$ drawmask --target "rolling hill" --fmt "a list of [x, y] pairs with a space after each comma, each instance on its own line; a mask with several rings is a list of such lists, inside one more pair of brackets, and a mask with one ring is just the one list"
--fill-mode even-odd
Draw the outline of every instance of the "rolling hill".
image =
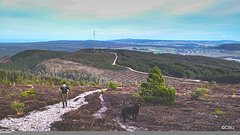
[[163, 74], [169, 76], [184, 78], [200, 79], [210, 81], [214, 80], [221, 83], [240, 83], [240, 63], [236, 62], [219, 59], [201, 56], [188, 56], [169, 54], [156, 54], [143, 52], [124, 50], [117, 50], [119, 57], [117, 64], [127, 66], [140, 71], [149, 72], [152, 67], [157, 66], [161, 69]]
[[[97, 49], [94, 53], [92, 49], [85, 49], [74, 52], [46, 51], [47, 50], [29, 50], [21, 52], [11, 57], [11, 61], [9, 62], [0, 63], [0, 68], [2, 69], [14, 71], [29, 72], [38, 75], [59, 76], [64, 77], [71, 76], [71, 72], [73, 72], [75, 67], [74, 68], [66, 67], [65, 70], [61, 70], [65, 74], [60, 74], [59, 69], [53, 67], [59, 62], [55, 62], [52, 66], [46, 66], [46, 61], [53, 59], [65, 60], [70, 62], [74, 62], [75, 64], [84, 65], [89, 67], [94, 68], [94, 72], [92, 71], [87, 71], [93, 73], [101, 77], [102, 76], [113, 79], [111, 76], [117, 77], [119, 73], [123, 75], [122, 79], [127, 73], [120, 73], [127, 69], [121, 67], [112, 65], [115, 58], [114, 52], [118, 54], [117, 64], [133, 68], [133, 69], [145, 72], [149, 72], [152, 67], [157, 66], [161, 69], [163, 74], [167, 76], [182, 78], [198, 79], [210, 81], [215, 81], [221, 83], [229, 83], [236, 84], [240, 83], [240, 63], [236, 62], [207, 57], [199, 56], [186, 56], [170, 54], [157, 54], [142, 52], [126, 50], [119, 50]], [[75, 68], [81, 71], [81, 68]], [[68, 68], [72, 70], [68, 72]], [[128, 77], [123, 80], [126, 80], [130, 77]], [[80, 77], [78, 75], [75, 79]], [[72, 79], [75, 77], [69, 77]], [[119, 82], [119, 79], [115, 80]], [[99, 72], [104, 70], [104, 72]]]

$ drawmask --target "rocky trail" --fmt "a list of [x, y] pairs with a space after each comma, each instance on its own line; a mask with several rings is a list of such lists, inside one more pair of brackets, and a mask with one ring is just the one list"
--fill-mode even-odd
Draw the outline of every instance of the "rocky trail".
[[[62, 108], [62, 104], [61, 102], [53, 105], [47, 105], [43, 111], [38, 110], [40, 111], [35, 110], [31, 112], [27, 115], [23, 117], [17, 118], [10, 118], [12, 117], [5, 118], [0, 121], [0, 126], [3, 127], [8, 128], [8, 130], [13, 131], [50, 131], [51, 129], [51, 124], [57, 121], [61, 121], [64, 114], [77, 109], [84, 105], [88, 104], [88, 102], [84, 100], [86, 96], [96, 93], [101, 91], [101, 89], [96, 89], [98, 90], [88, 91], [90, 92], [85, 92], [68, 101], [68, 105], [70, 103], [69, 107]], [[103, 112], [104, 113], [108, 109], [105, 105], [104, 101], [103, 96], [101, 93], [99, 97], [100, 98], [102, 107], [92, 115], [97, 118], [104, 118]], [[134, 131], [138, 129], [138, 128], [133, 126], [129, 126], [125, 124], [119, 119], [112, 119], [116, 122], [124, 129], [128, 131]], [[102, 89], [106, 91], [108, 89]]]
[[[126, 123], [124, 123], [119, 117], [117, 118], [112, 119], [119, 124], [122, 128], [128, 131], [132, 131], [131, 132], [135, 131], [139, 131], [143, 130], [143, 129], [133, 126], [131, 126]], [[103, 113], [107, 111], [108, 108], [107, 107], [105, 104], [105, 102], [103, 98], [103, 94], [100, 94], [99, 99], [100, 97], [102, 108], [93, 114], [93, 116], [94, 116], [98, 118], [102, 118], [104, 117]], [[147, 130], [146, 128], [145, 130]]]
[[92, 91], [86, 92], [85, 92], [76, 97], [72, 99], [70, 99], [70, 104], [68, 107], [62, 108], [62, 104], [61, 102], [56, 104], [47, 106], [45, 107], [46, 109], [42, 111], [34, 111], [30, 112], [27, 116], [19, 118], [6, 118], [0, 121], [0, 126], [8, 128], [12, 131], [50, 131], [51, 123], [55, 122], [56, 121], [62, 121], [61, 116], [66, 113], [70, 111], [75, 110], [82, 106], [83, 105], [88, 103], [89, 102], [85, 102], [85, 97], [96, 92], [100, 92], [102, 90], [100, 89]]

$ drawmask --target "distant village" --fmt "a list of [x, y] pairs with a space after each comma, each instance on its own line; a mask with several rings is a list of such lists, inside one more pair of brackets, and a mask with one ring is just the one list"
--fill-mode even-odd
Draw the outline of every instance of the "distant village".
[[199, 53], [204, 54], [212, 52], [225, 52], [228, 50], [224, 49], [176, 49], [176, 53], [178, 54], [182, 53], [193, 54], [197, 53], [198, 55]]

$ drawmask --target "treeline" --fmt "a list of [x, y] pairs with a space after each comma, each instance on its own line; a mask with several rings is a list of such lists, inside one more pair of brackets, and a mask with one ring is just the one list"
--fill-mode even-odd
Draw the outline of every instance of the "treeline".
[[145, 72], [149, 72], [152, 67], [158, 66], [161, 70], [164, 75], [182, 78], [200, 79], [204, 80], [213, 81], [211, 80], [221, 83], [226, 83], [235, 84], [240, 83], [240, 63], [236, 62], [219, 59], [201, 56], [188, 56], [169, 54], [155, 54], [151, 53], [134, 51], [124, 50], [116, 50], [118, 56], [117, 64], [127, 66], [137, 70]]
[[87, 50], [82, 50], [74, 52], [63, 52], [57, 51], [37, 50], [29, 50], [18, 53], [16, 55], [12, 56], [12, 61], [10, 62], [4, 63], [0, 63], [0, 68], [3, 69], [13, 71], [18, 70], [22, 72], [30, 72], [34, 74], [38, 72], [37, 69], [38, 69], [37, 65], [45, 60], [46, 60], [54, 58], [59, 58], [63, 60], [68, 60], [79, 63], [85, 65], [101, 68], [108, 69], [112, 69], [121, 70], [125, 68], [115, 66], [111, 65], [115, 58], [115, 55], [108, 52], [89, 52], [90, 49], [85, 49]]
[[233, 43], [231, 44], [224, 44], [214, 48], [219, 49], [233, 50], [240, 50], [240, 43]]
[[0, 68], [3, 69], [13, 71], [17, 70], [23, 72], [29, 72], [34, 73], [33, 68], [34, 70], [35, 66], [45, 60], [53, 58], [57, 58], [57, 56], [64, 55], [64, 52], [47, 51], [43, 50], [29, 50], [25, 51], [18, 53], [10, 58], [13, 60], [10, 62], [4, 63], [0, 63]]
[[[59, 58], [64, 60], [68, 60], [90, 66], [107, 69], [126, 69], [124, 68], [111, 65], [115, 58], [115, 55], [111, 52], [116, 52], [118, 56], [117, 64], [127, 66], [140, 71], [146, 72], [150, 72], [150, 69], [157, 66], [161, 69], [163, 75], [171, 76], [175, 77], [184, 78], [198, 79], [210, 81], [215, 81], [221, 83], [225, 83], [236, 84], [240, 83], [240, 63], [236, 62], [213, 58], [201, 56], [187, 56], [171, 54], [156, 54], [144, 52], [125, 50], [96, 49], [94, 52], [93, 49], [85, 49], [74, 52], [46, 51], [47, 50], [29, 50], [21, 52], [13, 56], [11, 62], [4, 63], [0, 63], [0, 68], [6, 70], [15, 71], [17, 70], [23, 72], [31, 73], [37, 76], [45, 74], [49, 74], [40, 63], [46, 60], [54, 58]], [[65, 73], [58, 75], [62, 78], [67, 78], [71, 80], [76, 80], [73, 78], [78, 78], [81, 76], [70, 76], [71, 72], [74, 74], [74, 70], [68, 73]], [[89, 82], [94, 81], [91, 79], [84, 79]], [[96, 79], [96, 81], [101, 82], [101, 79]]]
[[205, 77], [203, 78], [207, 81], [212, 81], [213, 80], [219, 83], [226, 83], [227, 82], [231, 84], [239, 84], [240, 82], [240, 75], [238, 74], [235, 74], [231, 75], [223, 75], [219, 76]]
[[83, 80], [85, 83], [86, 81], [91, 83], [94, 82], [100, 83], [102, 84], [106, 84], [107, 82], [107, 81], [100, 77], [93, 74], [86, 72], [88, 71], [82, 70], [67, 70], [65, 71], [51, 76], [57, 76], [61, 78], [65, 78], [71, 80], [77, 81], [79, 80]]
[[0, 69], [0, 84], [9, 85], [9, 86], [15, 84], [30, 84], [47, 85], [61, 85], [63, 81], [69, 82], [68, 83], [72, 86], [85, 86], [90, 85], [97, 86], [100, 84], [100, 80], [94, 79], [93, 79], [90, 81], [86, 79], [83, 79], [78, 81], [69, 79], [65, 79], [56, 77], [38, 77], [30, 73], [15, 71], [8, 71]]
[[70, 53], [67, 53], [67, 55], [64, 55], [58, 58], [74, 61], [72, 62], [77, 62], [82, 64], [85, 65], [91, 66], [99, 68], [108, 69], [123, 70], [126, 68], [115, 66], [112, 65], [112, 64], [115, 58], [115, 56], [114, 54], [107, 51], [102, 50], [100, 49], [96, 49], [95, 51], [92, 49], [83, 49], [78, 51]]

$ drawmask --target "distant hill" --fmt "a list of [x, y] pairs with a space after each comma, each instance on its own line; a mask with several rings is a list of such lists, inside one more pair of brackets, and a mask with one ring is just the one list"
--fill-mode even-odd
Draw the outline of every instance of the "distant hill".
[[135, 47], [142, 46], [147, 47], [145, 46], [152, 47], [166, 46], [173, 47], [197, 47], [214, 46], [218, 46], [222, 44], [235, 43], [239, 43], [236, 41], [227, 40], [219, 41], [206, 41], [184, 40], [162, 40], [140, 39], [120, 39], [118, 40], [101, 41], [85, 40], [64, 40], [52, 41], [40, 42], [18, 43], [0, 43], [0, 58], [6, 56], [12, 56], [19, 52], [26, 50], [44, 50], [61, 51], [72, 52], [76, 51], [80, 49], [94, 48], [94, 45], [96, 49], [97, 48], [112, 49], [128, 47]]
[[92, 40], [81, 41], [75, 40], [77, 41], [71, 40], [60, 40], [58, 41], [54, 41], [40, 42], [22, 43], [0, 43], [0, 58], [6, 56], [12, 56], [19, 52], [21, 52], [25, 50], [45, 50], [60, 51], [73, 52], [79, 50], [79, 49], [94, 48], [95, 45], [95, 48], [113, 48], [130, 47], [135, 45], [133, 45], [122, 43], [117, 43], [109, 41], [95, 41], [95, 42]]
[[7, 70], [11, 70], [13, 71], [17, 70], [22, 71], [29, 71], [33, 72], [38, 69], [36, 69], [36, 65], [44, 61], [55, 58], [59, 58], [63, 60], [67, 60], [79, 63], [85, 65], [91, 66], [99, 68], [112, 69], [124, 69], [124, 68], [113, 66], [112, 63], [115, 59], [115, 55], [109, 52], [95, 52], [91, 49], [86, 52], [84, 50], [80, 50], [75, 52], [64, 52], [58, 51], [38, 50], [28, 50], [18, 53], [15, 55], [11, 57], [11, 61], [10, 62], [0, 63], [0, 68]]
[[217, 47], [215, 48], [220, 49], [234, 50], [240, 50], [240, 43], [234, 43], [232, 44], [224, 44]]
[[222, 44], [235, 43], [239, 43], [238, 41], [226, 40], [213, 41], [209, 40], [161, 40], [143, 39], [119, 39], [117, 40], [111, 40], [112, 42], [119, 43], [129, 44], [140, 45], [153, 45], [174, 46], [191, 47], [199, 47], [214, 46], [218, 46]]

